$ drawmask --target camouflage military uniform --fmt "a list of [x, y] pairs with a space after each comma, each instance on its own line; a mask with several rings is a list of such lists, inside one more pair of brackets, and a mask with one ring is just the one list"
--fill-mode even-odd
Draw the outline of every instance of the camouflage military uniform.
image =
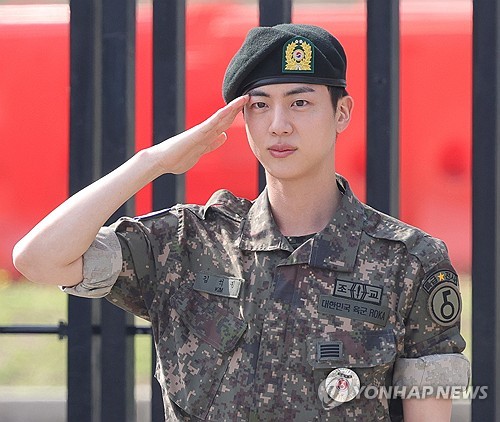
[[351, 368], [358, 375], [361, 386], [418, 385], [463, 385], [468, 379], [468, 362], [460, 353], [465, 345], [459, 333], [460, 298], [455, 297], [458, 282], [442, 242], [397, 220], [382, 214], [361, 203], [353, 194], [345, 180], [339, 177], [339, 186], [343, 192], [339, 208], [328, 226], [294, 250], [273, 221], [266, 192], [253, 202], [235, 197], [227, 191], [216, 192], [205, 206], [182, 205], [143, 217], [121, 219], [110, 228], [104, 228], [84, 258], [84, 281], [67, 292], [84, 296], [106, 296], [111, 302], [151, 322], [158, 356], [157, 378], [162, 386], [167, 420], [254, 421], [363, 421], [390, 420], [388, 399], [361, 396], [333, 408], [325, 408], [318, 396], [319, 385], [335, 367]]

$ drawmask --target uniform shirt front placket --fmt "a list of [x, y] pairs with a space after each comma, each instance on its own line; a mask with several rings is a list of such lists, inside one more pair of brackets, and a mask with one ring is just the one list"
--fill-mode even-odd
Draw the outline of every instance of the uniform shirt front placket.
[[267, 196], [267, 191], [264, 190], [251, 207], [243, 224], [240, 246], [242, 250], [254, 255], [254, 262], [266, 262], [266, 273], [269, 279], [261, 281], [268, 285], [266, 291], [258, 291], [257, 303], [258, 313], [255, 317], [258, 328], [260, 340], [257, 353], [257, 357], [254, 361], [254, 406], [250, 411], [248, 420], [274, 420], [276, 416], [276, 410], [283, 407], [278, 391], [280, 387], [279, 377], [282, 371], [282, 360], [284, 336], [286, 329], [288, 307], [273, 298], [278, 278], [285, 276], [289, 272], [291, 267], [281, 267], [280, 263], [286, 261], [281, 258], [287, 257], [293, 250], [279, 230], [273, 219]]
[[[304, 309], [304, 299], [308, 293], [300, 289], [306, 289], [311, 281], [311, 274], [316, 270], [331, 275], [335, 271], [352, 271], [360, 238], [360, 233], [363, 220], [356, 205], [356, 201], [350, 194], [344, 194], [339, 209], [329, 225], [320, 233], [300, 246], [294, 251], [274, 223], [265, 191], [256, 201], [249, 212], [242, 233], [242, 240], [240, 247], [260, 253], [269, 253], [288, 250], [290, 255], [276, 264], [264, 305], [260, 311], [262, 318], [259, 352], [255, 370], [255, 408], [250, 414], [250, 420], [304, 420], [304, 415], [314, 421], [319, 415], [321, 406], [319, 402], [311, 402], [312, 397], [317, 398], [312, 371], [308, 366], [304, 339], [310, 329], [310, 319], [307, 327], [297, 327], [305, 322], [304, 316], [308, 311], [312, 316], [317, 312], [310, 308]], [[328, 276], [332, 287], [334, 283], [334, 276]], [[308, 303], [309, 308], [315, 304]], [[268, 260], [277, 263], [276, 259]]]

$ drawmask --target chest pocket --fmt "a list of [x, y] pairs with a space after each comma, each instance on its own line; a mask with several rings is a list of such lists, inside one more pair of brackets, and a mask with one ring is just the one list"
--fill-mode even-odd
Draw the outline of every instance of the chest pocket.
[[[325, 380], [329, 373], [336, 368], [348, 368], [354, 371], [359, 378], [361, 390], [385, 387], [391, 382], [392, 372], [397, 350], [395, 336], [391, 328], [373, 331], [361, 330], [349, 332], [336, 332], [324, 334], [320, 336], [311, 335], [307, 337], [307, 346], [308, 362], [313, 370], [316, 393], [321, 382]], [[387, 402], [374, 398], [368, 399], [361, 393], [352, 400], [328, 411], [323, 412], [323, 420], [337, 420], [357, 408], [362, 408], [366, 415], [371, 415], [372, 420], [389, 420]], [[321, 405], [318, 397], [318, 405]]]
[[182, 409], [189, 414], [204, 419], [207, 414], [227, 369], [232, 353], [247, 327], [246, 322], [186, 285], [181, 287], [170, 299], [170, 304], [172, 311], [173, 334], [170, 338], [162, 339], [158, 347], [158, 352], [162, 365], [162, 373], [156, 375], [165, 381], [168, 394], [173, 401]]

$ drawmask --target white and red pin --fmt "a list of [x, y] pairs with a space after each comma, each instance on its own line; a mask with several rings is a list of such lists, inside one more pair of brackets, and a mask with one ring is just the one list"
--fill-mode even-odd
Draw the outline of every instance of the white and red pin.
[[355, 398], [358, 394], [360, 390], [360, 381], [358, 376], [355, 372], [348, 368], [336, 368], [328, 374], [327, 378], [321, 383], [318, 391], [318, 395], [325, 409], [336, 407]]

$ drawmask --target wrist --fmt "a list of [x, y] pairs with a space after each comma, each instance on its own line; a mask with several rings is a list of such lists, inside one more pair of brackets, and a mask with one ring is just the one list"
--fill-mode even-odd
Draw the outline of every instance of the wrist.
[[148, 180], [149, 183], [154, 180], [160, 176], [168, 172], [164, 168], [158, 159], [154, 151], [154, 146], [139, 151], [135, 154], [133, 158], [144, 172], [144, 174]]

